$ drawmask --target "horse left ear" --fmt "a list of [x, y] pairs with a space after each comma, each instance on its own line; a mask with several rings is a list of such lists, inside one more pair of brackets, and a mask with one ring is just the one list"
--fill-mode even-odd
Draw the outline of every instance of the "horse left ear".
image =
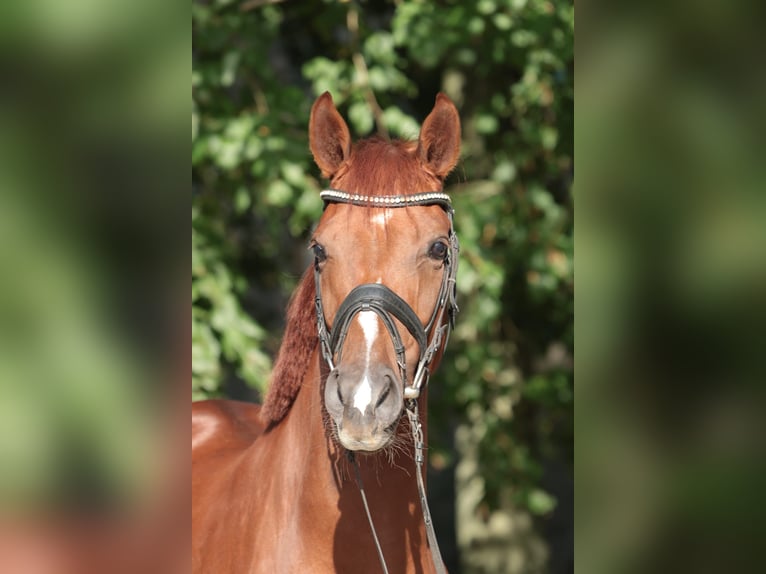
[[423, 165], [436, 176], [443, 179], [457, 164], [460, 152], [461, 133], [460, 120], [456, 107], [446, 95], [439, 93], [436, 97], [435, 107], [423, 122], [418, 144], [418, 154]]

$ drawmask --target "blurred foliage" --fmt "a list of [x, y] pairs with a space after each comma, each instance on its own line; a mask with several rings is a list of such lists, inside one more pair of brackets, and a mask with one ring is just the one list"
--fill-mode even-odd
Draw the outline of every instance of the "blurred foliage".
[[414, 139], [439, 90], [445, 92], [458, 106], [463, 124], [463, 159], [446, 186], [453, 196], [462, 251], [458, 282], [461, 311], [445, 360], [431, 385], [430, 405], [433, 459], [450, 464], [448, 429], [457, 422], [470, 422], [480, 437], [480, 469], [484, 479], [484, 505], [495, 508], [511, 483], [516, 501], [537, 515], [548, 515], [557, 502], [540, 484], [544, 461], [554, 459], [573, 464], [573, 212], [571, 190], [573, 175], [573, 4], [564, 1], [534, 0], [273, 3], [252, 0], [238, 3], [223, 0], [193, 4], [192, 138], [193, 186], [193, 397], [238, 393], [237, 379], [262, 392], [279, 341], [284, 304], [307, 262], [303, 253], [311, 226], [321, 214], [320, 179], [307, 147], [308, 114], [313, 98], [328, 89], [357, 139], [373, 132]]
[[[35, 0], [3, 3], [0, 7], [0, 65], [4, 79], [0, 105], [0, 425], [0, 571], [114, 572], [122, 565], [89, 569], [68, 553], [76, 535], [71, 523], [87, 515], [104, 535], [114, 524], [151, 514], [156, 523], [155, 503], [172, 499], [158, 494], [171, 473], [188, 472], [187, 444], [166, 455], [166, 441], [188, 436], [188, 417], [184, 409], [184, 435], [168, 429], [182, 403], [171, 392], [186, 384], [188, 341], [178, 268], [186, 264], [187, 244], [178, 240], [173, 210], [187, 218], [183, 209], [187, 183], [173, 183], [174, 169], [185, 166], [188, 150], [183, 144], [189, 103], [185, 87], [190, 38], [176, 9], [144, 0], [118, 0], [107, 7], [89, 0], [75, 0], [62, 4]], [[124, 552], [118, 535], [107, 543], [95, 543], [108, 555]], [[25, 544], [13, 539], [16, 532], [29, 537]], [[57, 531], [67, 534], [52, 541]]]
[[577, 558], [580, 571], [598, 574], [660, 572], [758, 572], [762, 570], [764, 513], [766, 366], [762, 356], [766, 343], [766, 163], [763, 159], [763, 136], [766, 119], [766, 39], [762, 31], [764, 4], [711, 0], [700, 10], [680, 10], [680, 3], [658, 3], [648, 10], [643, 6], [612, 5], [590, 24], [586, 43], [578, 45], [577, 145], [579, 153], [577, 246], [583, 263], [578, 269], [577, 317], [578, 356], [577, 465]]

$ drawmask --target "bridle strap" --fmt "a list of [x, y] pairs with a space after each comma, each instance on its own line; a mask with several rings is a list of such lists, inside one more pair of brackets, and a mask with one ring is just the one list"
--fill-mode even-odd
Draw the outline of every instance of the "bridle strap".
[[[437, 205], [443, 208], [449, 217], [449, 251], [444, 263], [444, 273], [438, 296], [431, 316], [424, 327], [408, 303], [387, 287], [379, 284], [367, 284], [358, 286], [343, 300], [331, 329], [326, 322], [321, 293], [319, 264], [315, 263], [314, 270], [316, 291], [315, 302], [319, 341], [323, 358], [332, 371], [337, 357], [338, 363], [351, 320], [358, 313], [364, 310], [374, 311], [386, 326], [395, 348], [406, 399], [418, 398], [422, 387], [427, 384], [430, 374], [429, 366], [434, 357], [446, 344], [458, 310], [456, 299], [456, 281], [459, 247], [459, 243], [453, 227], [453, 212], [450, 197], [443, 192], [427, 192], [403, 195], [383, 196], [367, 196], [331, 189], [319, 193], [326, 205], [330, 203], [340, 203], [373, 208], [394, 208]], [[400, 336], [391, 315], [400, 321], [419, 343], [419, 358], [412, 380], [408, 381], [404, 351]], [[444, 321], [446, 312], [448, 321]]]
[[326, 204], [331, 203], [344, 203], [358, 206], [379, 207], [401, 207], [423, 205], [432, 205], [437, 204], [448, 207], [452, 204], [449, 195], [442, 192], [429, 192], [401, 195], [379, 196], [370, 196], [355, 194], [333, 189], [328, 189], [320, 192], [320, 196]]
[[374, 312], [378, 315], [386, 327], [392, 340], [403, 383], [407, 387], [405, 350], [401, 337], [393, 320], [392, 316], [400, 321], [417, 341], [422, 357], [427, 345], [427, 335], [417, 316], [408, 304], [389, 288], [381, 284], [364, 284], [353, 289], [342, 303], [336, 315], [335, 321], [331, 331], [330, 348], [334, 350], [340, 363], [344, 340], [349, 330], [349, 326], [354, 316], [363, 311]]
[[[339, 203], [376, 208], [393, 208], [413, 206], [439, 205], [447, 212], [450, 224], [449, 237], [449, 254], [444, 263], [444, 273], [437, 300], [429, 321], [424, 327], [408, 303], [389, 288], [381, 284], [366, 284], [355, 287], [341, 304], [335, 316], [334, 325], [330, 328], [325, 320], [320, 285], [320, 271], [318, 261], [314, 267], [316, 313], [319, 343], [322, 355], [330, 370], [334, 369], [335, 357], [340, 362], [344, 342], [352, 319], [363, 310], [375, 312], [387, 328], [394, 346], [404, 388], [404, 397], [407, 402], [406, 410], [414, 442], [418, 493], [429, 546], [437, 574], [447, 574], [437, 541], [428, 504], [422, 471], [424, 443], [423, 430], [419, 419], [417, 401], [422, 386], [428, 383], [429, 366], [436, 353], [445, 346], [458, 311], [456, 299], [456, 281], [459, 245], [453, 226], [453, 212], [449, 196], [441, 192], [431, 192], [392, 196], [366, 196], [329, 189], [319, 193], [325, 203]], [[404, 347], [394, 317], [402, 324], [418, 342], [419, 358], [412, 381], [408, 386]], [[380, 543], [373, 522], [363, 485], [360, 471], [353, 451], [347, 451], [348, 460], [353, 464], [357, 483], [384, 574], [388, 571]]]
[[335, 325], [332, 329], [331, 347], [335, 348], [339, 344], [342, 331], [347, 331], [349, 322], [359, 311], [370, 310], [379, 313], [386, 312], [391, 314], [403, 324], [416, 340], [421, 348], [425, 348], [427, 343], [425, 331], [418, 318], [407, 302], [389, 288], [377, 283], [360, 285], [353, 289], [342, 303], [335, 317]]

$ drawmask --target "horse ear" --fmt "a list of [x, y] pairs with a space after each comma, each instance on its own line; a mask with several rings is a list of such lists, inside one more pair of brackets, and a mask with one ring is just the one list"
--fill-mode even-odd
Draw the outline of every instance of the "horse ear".
[[459, 115], [456, 108], [452, 102], [446, 95], [439, 93], [436, 97], [435, 107], [423, 122], [418, 145], [418, 154], [422, 163], [435, 175], [440, 178], [444, 178], [457, 164], [460, 152], [461, 132]]
[[310, 148], [316, 163], [320, 169], [323, 177], [331, 178], [350, 154], [350, 147], [351, 141], [349, 129], [334, 105], [330, 92], [324, 92], [315, 102], [312, 107], [309, 125], [309, 136]]

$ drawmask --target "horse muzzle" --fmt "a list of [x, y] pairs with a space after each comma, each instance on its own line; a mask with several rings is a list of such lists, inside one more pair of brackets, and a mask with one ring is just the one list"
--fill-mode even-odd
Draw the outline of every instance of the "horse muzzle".
[[383, 364], [363, 370], [349, 366], [339, 366], [330, 373], [325, 384], [325, 406], [336, 428], [338, 440], [345, 449], [355, 451], [376, 451], [388, 445], [393, 439], [394, 433], [403, 408], [403, 396], [402, 383], [393, 370]]

